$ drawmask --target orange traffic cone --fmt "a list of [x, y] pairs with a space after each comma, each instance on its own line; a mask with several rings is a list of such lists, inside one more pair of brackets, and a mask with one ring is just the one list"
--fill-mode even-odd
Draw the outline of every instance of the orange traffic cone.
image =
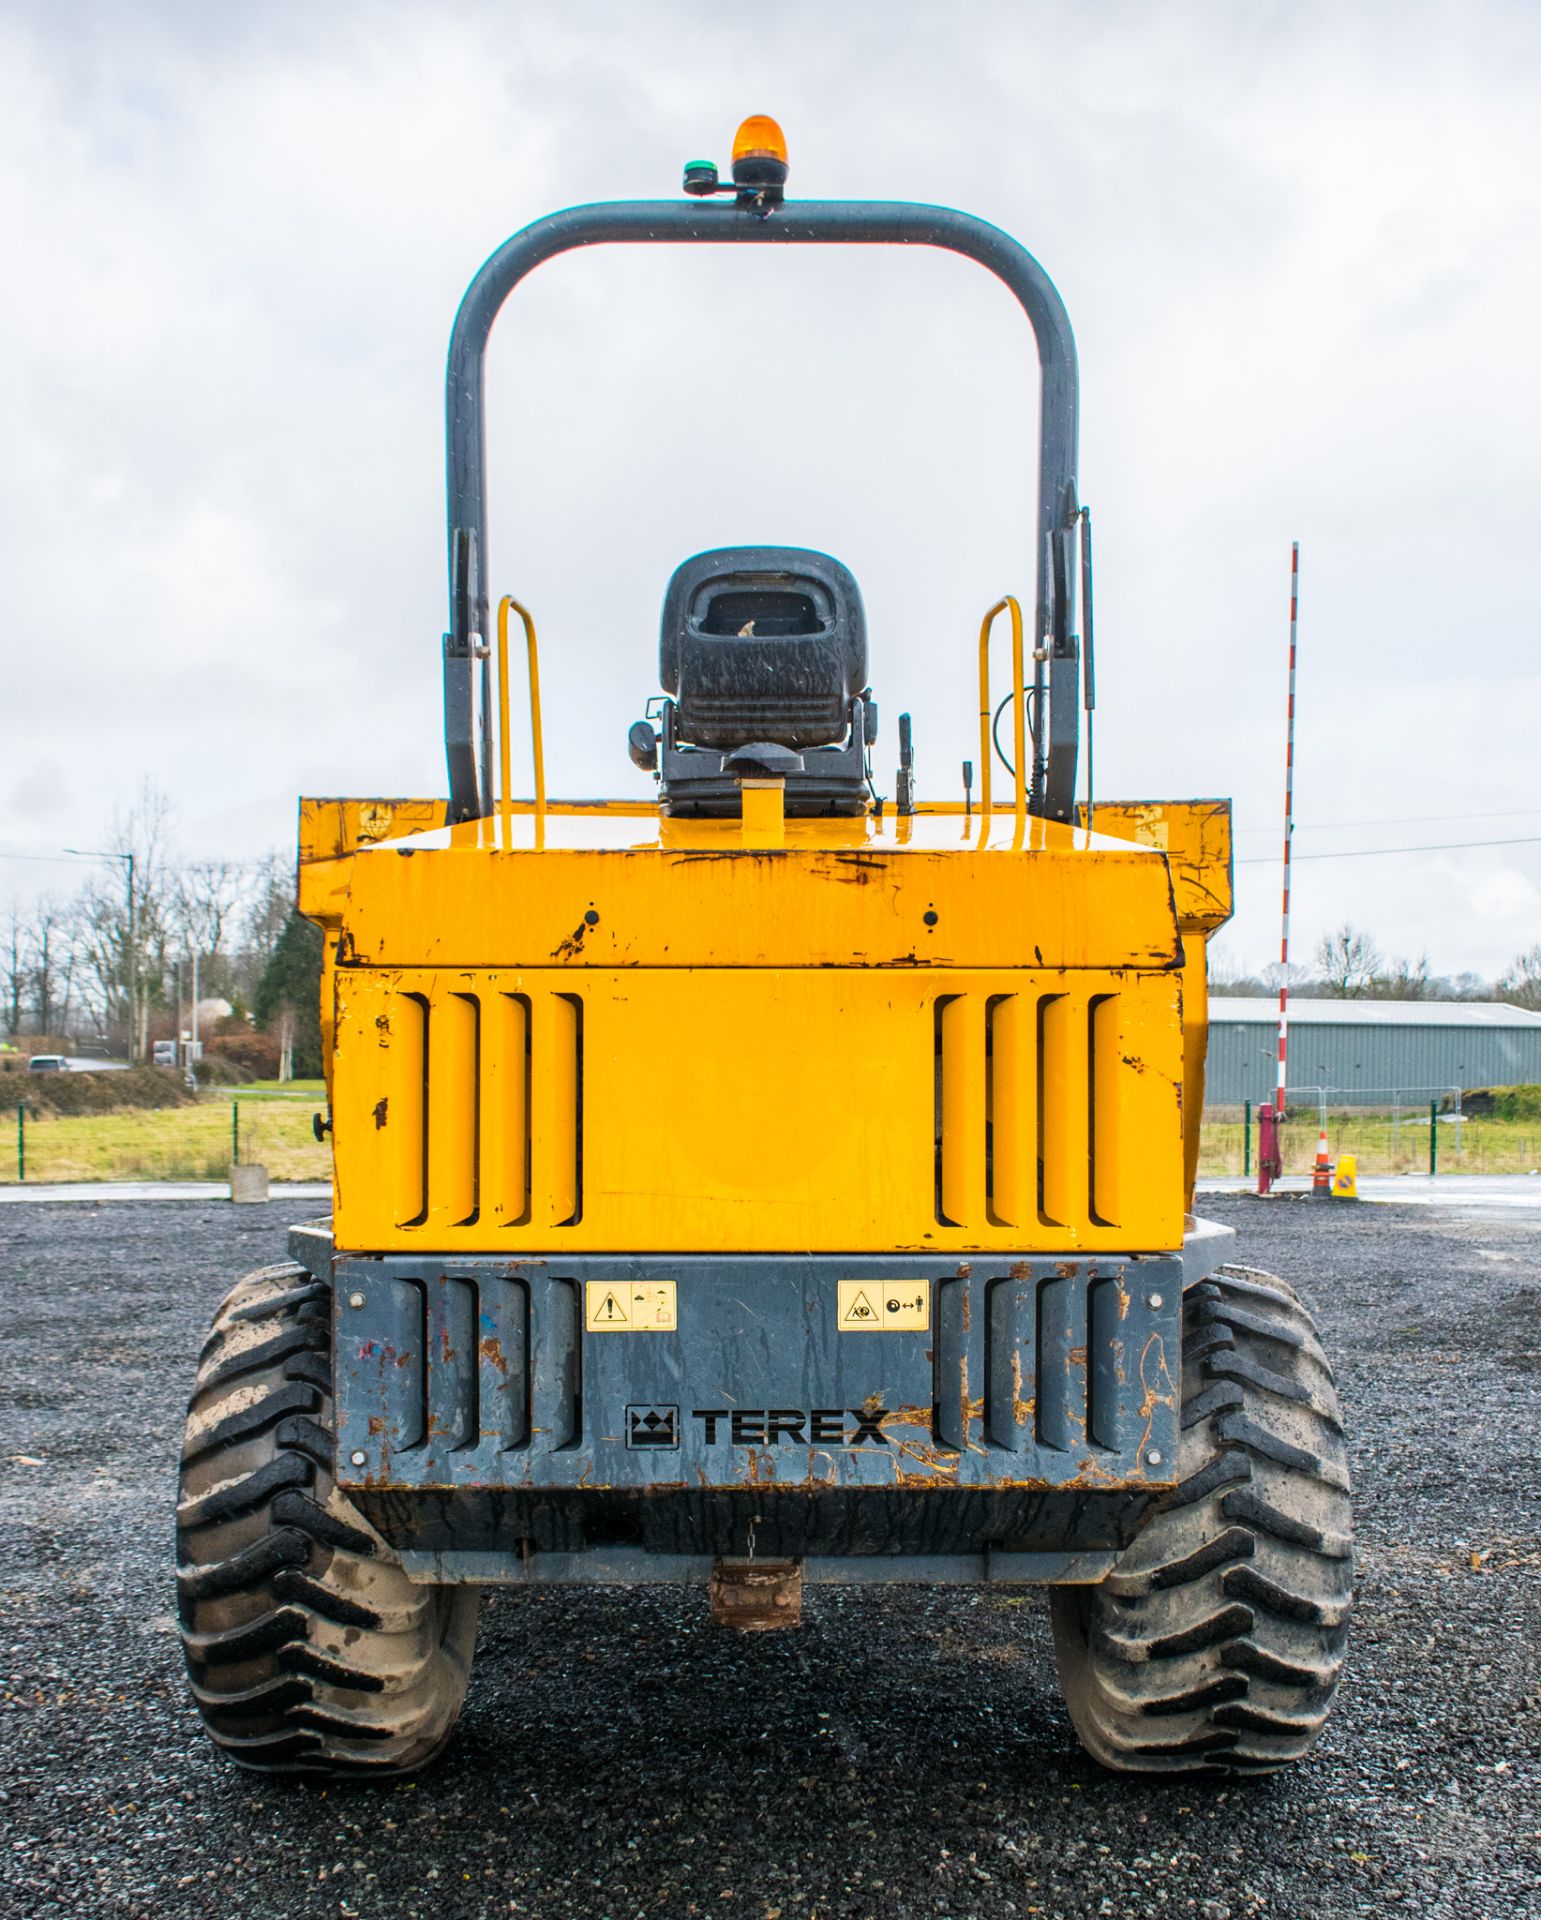
[[1329, 1162], [1328, 1139], [1326, 1130], [1322, 1127], [1319, 1131], [1317, 1151], [1313, 1172], [1312, 1191], [1314, 1197], [1332, 1197], [1332, 1170]]

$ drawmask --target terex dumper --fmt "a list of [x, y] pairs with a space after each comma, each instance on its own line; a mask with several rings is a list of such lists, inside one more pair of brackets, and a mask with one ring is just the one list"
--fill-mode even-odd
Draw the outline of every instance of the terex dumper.
[[[466, 1691], [484, 1586], [672, 1581], [703, 1584], [717, 1620], [748, 1627], [795, 1625], [806, 1584], [881, 1581], [1046, 1586], [1065, 1704], [1087, 1750], [1111, 1769], [1266, 1771], [1310, 1750], [1340, 1671], [1353, 1574], [1345, 1454], [1331, 1375], [1306, 1310], [1281, 1280], [1221, 1263], [1224, 1236], [1191, 1216], [1206, 1035], [1205, 940], [1231, 911], [1227, 804], [1095, 802], [1077, 776], [1091, 693], [1090, 525], [1077, 493], [1077, 367], [1068, 316], [1043, 268], [1009, 236], [971, 216], [927, 205], [787, 201], [781, 131], [760, 117], [741, 128], [729, 181], [692, 162], [684, 200], [583, 206], [535, 222], [497, 250], [474, 278], [454, 324], [447, 379], [450, 629], [442, 643], [449, 798], [301, 803], [300, 909], [326, 931], [323, 996], [336, 1182], [331, 1226], [295, 1229], [291, 1262], [243, 1280], [219, 1311], [191, 1401], [179, 1500], [181, 1611], [194, 1697], [215, 1742], [253, 1768], [395, 1773], [428, 1763], [449, 1738]], [[656, 695], [626, 745], [657, 786], [649, 802], [547, 801], [541, 761], [535, 626], [519, 602], [491, 597], [485, 502], [483, 355], [495, 315], [526, 273], [569, 249], [610, 244], [927, 246], [966, 255], [1001, 278], [1030, 320], [1042, 379], [1037, 514], [1022, 553], [1036, 601], [998, 600], [981, 628], [979, 785], [954, 802], [917, 800], [908, 715], [893, 798], [878, 797], [870, 754], [878, 736], [862, 598], [850, 571], [827, 554], [770, 544], [695, 554], [667, 584]], [[509, 616], [526, 639], [536, 751], [534, 801], [509, 795]], [[1012, 664], [999, 708], [988, 684], [991, 625], [1007, 614]]]

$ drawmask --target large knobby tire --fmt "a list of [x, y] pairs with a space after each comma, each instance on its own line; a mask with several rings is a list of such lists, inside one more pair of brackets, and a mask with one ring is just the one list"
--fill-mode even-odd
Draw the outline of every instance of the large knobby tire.
[[241, 1765], [269, 1772], [391, 1775], [420, 1768], [436, 1756], [449, 1738], [465, 1697], [473, 1655], [479, 1597], [477, 1588], [412, 1584], [385, 1543], [333, 1482], [331, 1289], [291, 1263], [247, 1276], [224, 1300], [204, 1349], [187, 1420], [177, 1511], [179, 1612], [192, 1694], [213, 1741]]
[[1284, 1281], [1252, 1270], [1224, 1266], [1185, 1296], [1183, 1404], [1177, 1487], [1162, 1501], [1102, 1585], [1057, 1589], [1052, 1597], [1055, 1644], [1064, 1699], [1082, 1744], [1100, 1764], [1122, 1773], [1265, 1772], [1308, 1754], [1322, 1732], [1342, 1667], [1353, 1588], [1352, 1534], [1346, 1454], [1332, 1374], [1308, 1311]]

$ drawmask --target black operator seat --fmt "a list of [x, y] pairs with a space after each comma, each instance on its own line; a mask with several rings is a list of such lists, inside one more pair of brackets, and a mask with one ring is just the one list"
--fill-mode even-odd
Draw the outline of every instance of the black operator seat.
[[829, 555], [810, 549], [766, 546], [716, 549], [693, 556], [676, 569], [665, 592], [660, 631], [660, 680], [664, 693], [661, 742], [645, 722], [632, 729], [632, 758], [659, 774], [661, 803], [668, 813], [733, 815], [740, 807], [737, 776], [757, 761], [785, 776], [788, 814], [858, 813], [867, 804], [866, 749], [876, 734], [876, 715], [868, 685], [865, 614], [859, 588], [849, 569]]

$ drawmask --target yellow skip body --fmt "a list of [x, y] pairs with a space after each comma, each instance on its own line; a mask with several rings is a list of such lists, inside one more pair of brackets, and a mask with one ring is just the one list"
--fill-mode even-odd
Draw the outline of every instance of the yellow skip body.
[[1202, 1095], [1202, 934], [1229, 912], [1229, 814], [1217, 803], [1128, 807], [1099, 802], [1096, 833], [1032, 818], [1022, 845], [1013, 810], [784, 821], [779, 847], [761, 844], [750, 820], [676, 820], [649, 809], [551, 804], [539, 850], [529, 809], [449, 827], [440, 802], [305, 801], [301, 818], [301, 909], [327, 928], [338, 1248], [375, 1251], [682, 1250], [1168, 1249], [1180, 1245], [1187, 1208], [1183, 1119]]

